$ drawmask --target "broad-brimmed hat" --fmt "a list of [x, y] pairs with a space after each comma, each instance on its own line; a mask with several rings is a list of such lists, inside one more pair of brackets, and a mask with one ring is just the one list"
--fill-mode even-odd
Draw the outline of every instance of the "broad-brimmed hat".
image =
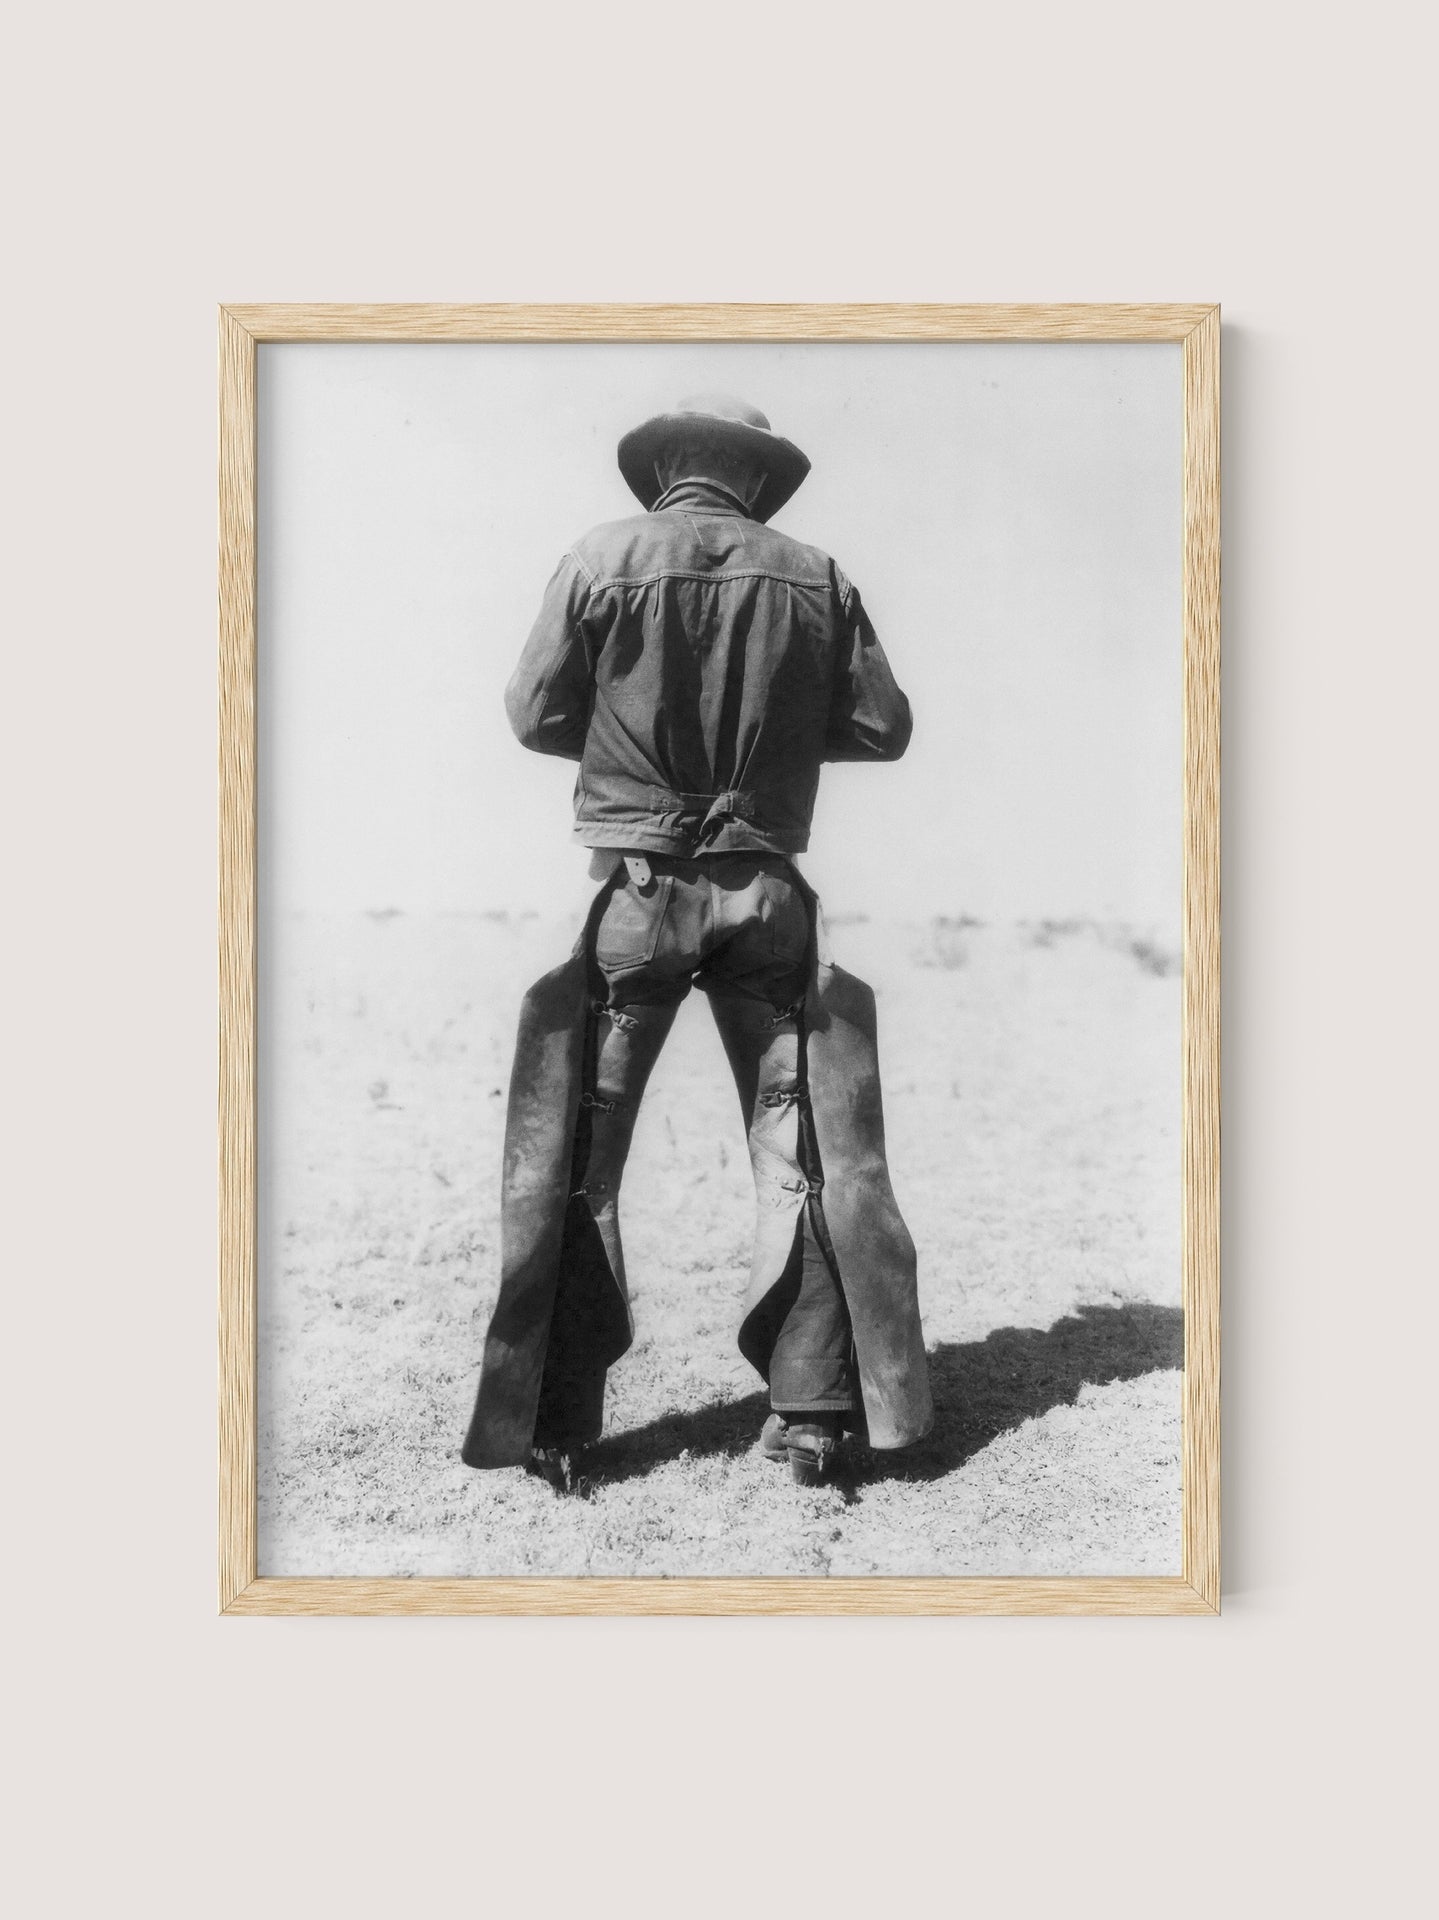
[[707, 443], [747, 454], [764, 470], [768, 482], [755, 510], [758, 518], [766, 521], [790, 499], [810, 470], [810, 460], [796, 445], [774, 432], [765, 413], [730, 395], [708, 394], [684, 399], [671, 411], [654, 416], [624, 436], [618, 446], [618, 465], [626, 482], [648, 511], [662, 492], [655, 471], [655, 460], [677, 441], [690, 445]]

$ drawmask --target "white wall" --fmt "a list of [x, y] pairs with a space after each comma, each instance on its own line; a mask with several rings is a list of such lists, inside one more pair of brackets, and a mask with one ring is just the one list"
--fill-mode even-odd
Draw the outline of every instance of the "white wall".
[[[1432, 15], [1416, 6], [1061, 4], [543, 7], [255, 5], [241, 14], [147, 4], [31, 11], [10, 28], [7, 456], [7, 1055], [6, 1374], [13, 1846], [21, 1912], [651, 1914], [863, 1910], [1082, 1915], [1411, 1913], [1429, 1889], [1419, 1770], [1429, 1757], [1433, 1491], [1433, 746]], [[1218, 1622], [223, 1622], [213, 1616], [213, 306], [219, 298], [780, 298], [1223, 299], [1226, 310], [1226, 1611]]]

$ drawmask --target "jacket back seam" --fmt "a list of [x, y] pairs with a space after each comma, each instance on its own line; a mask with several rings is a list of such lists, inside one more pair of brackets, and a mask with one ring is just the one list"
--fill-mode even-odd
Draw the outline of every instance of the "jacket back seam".
[[686, 580], [704, 584], [722, 584], [729, 581], [748, 579], [761, 579], [818, 591], [829, 591], [830, 579], [798, 576], [763, 568], [728, 569], [723, 571], [665, 568], [644, 575], [636, 576], [589, 576], [594, 591], [603, 591], [612, 587], [632, 587], [656, 584], [669, 579]]

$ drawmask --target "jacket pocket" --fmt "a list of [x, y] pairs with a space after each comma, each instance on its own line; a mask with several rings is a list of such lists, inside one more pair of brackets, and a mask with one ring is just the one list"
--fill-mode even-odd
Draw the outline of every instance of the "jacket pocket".
[[629, 970], [650, 963], [657, 950], [674, 887], [674, 874], [655, 875], [652, 886], [642, 892], [627, 874], [612, 894], [602, 913], [595, 935], [596, 961], [605, 972]]

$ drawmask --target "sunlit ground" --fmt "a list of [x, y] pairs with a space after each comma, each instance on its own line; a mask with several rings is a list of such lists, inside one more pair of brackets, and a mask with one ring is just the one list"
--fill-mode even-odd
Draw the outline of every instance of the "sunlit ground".
[[836, 926], [836, 957], [876, 987], [893, 1183], [916, 1241], [938, 1416], [930, 1438], [903, 1454], [859, 1456], [840, 1484], [808, 1492], [752, 1451], [765, 1411], [761, 1383], [734, 1348], [753, 1202], [738, 1105], [702, 996], [686, 1004], [647, 1096], [621, 1203], [638, 1340], [611, 1374], [605, 1435], [568, 1496], [518, 1469], [478, 1475], [457, 1461], [498, 1276], [498, 1168], [510, 1050], [521, 991], [568, 952], [574, 927], [532, 917], [310, 916], [287, 923], [263, 996], [260, 1571], [269, 1574], [1177, 1573], [1179, 1569], [1179, 982], [1174, 955], [1141, 931], [1082, 922], [979, 926], [961, 920]]

